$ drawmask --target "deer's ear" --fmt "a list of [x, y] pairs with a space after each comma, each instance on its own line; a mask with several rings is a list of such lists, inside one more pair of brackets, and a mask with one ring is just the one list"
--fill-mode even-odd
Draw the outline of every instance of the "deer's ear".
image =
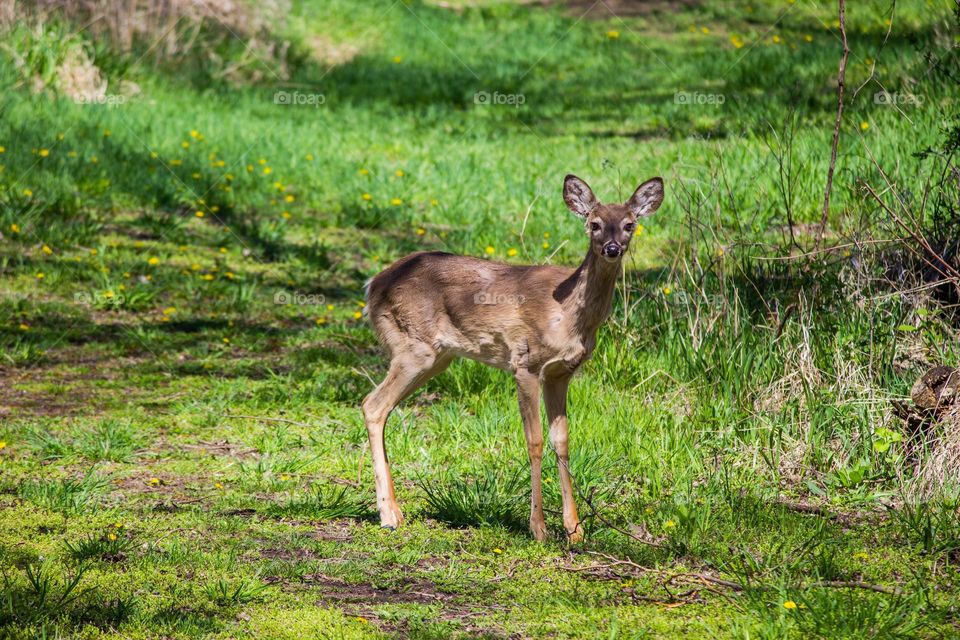
[[570, 211], [582, 218], [586, 218], [591, 211], [597, 206], [598, 202], [589, 186], [582, 180], [576, 176], [571, 174], [566, 176], [564, 181], [563, 196], [565, 202]]
[[639, 186], [631, 197], [625, 204], [636, 217], [646, 217], [655, 213], [662, 203], [664, 196], [664, 188], [662, 179], [658, 176], [645, 182]]

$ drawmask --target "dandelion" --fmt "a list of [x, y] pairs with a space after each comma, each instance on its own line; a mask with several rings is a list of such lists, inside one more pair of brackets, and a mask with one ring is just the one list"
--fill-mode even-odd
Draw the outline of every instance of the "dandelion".
[[504, 551], [500, 548], [495, 548], [491, 551], [496, 554], [502, 554], [503, 552]]
[[104, 298], [111, 299], [115, 296], [114, 291], [108, 290], [103, 293]]
[[19, 225], [13, 222], [10, 226], [10, 230], [11, 232], [16, 234], [20, 233], [20, 229], [21, 230]]
[[804, 41], [808, 42], [809, 43], [813, 41], [813, 36], [809, 34], [807, 34], [803, 36]]
[[195, 263], [190, 265], [192, 266], [190, 267], [192, 271], [199, 271], [201, 268], [202, 267], [198, 264]]
[[158, 478], [154, 477], [153, 477], [149, 479], [148, 484], [151, 486], [158, 486], [162, 483], [161, 482]]
[[41, 280], [45, 278], [45, 274], [42, 272], [37, 272], [35, 275], [35, 277], [39, 280]]
[[550, 248], [550, 243], [546, 241], [545, 240], [542, 244], [542, 248], [545, 250]]
[[733, 35], [730, 40], [733, 46], [737, 49], [743, 48], [744, 44], [743, 40], [739, 36]]
[[507, 250], [507, 253], [508, 257], [513, 257], [517, 255], [518, 253], [517, 249], [512, 247]]
[[662, 289], [663, 294], [668, 296], [669, 295], [670, 295], [672, 290], [671, 289], [669, 286], [664, 286]]
[[[91, 256], [95, 256], [98, 255], [98, 249], [94, 248], [90, 248], [89, 252]], [[129, 277], [129, 275], [125, 276], [128, 277]]]
[[399, 206], [402, 205], [402, 199], [398, 198], [395, 198], [391, 199], [391, 204], [395, 206]]
[[222, 342], [225, 344], [230, 344], [230, 339], [225, 337], [225, 338], [222, 339]]
[[168, 316], [173, 314], [177, 312], [176, 308], [171, 306], [172, 307], [163, 308], [162, 313], [164, 316]]
[[18, 328], [22, 331], [27, 331], [31, 330], [29, 325], [24, 323], [20, 323]]
[[495, 252], [495, 247], [491, 246], [488, 245], [485, 249], [485, 253], [488, 255], [493, 255]]
[[372, 200], [372, 195], [368, 193], [364, 193], [363, 195], [362, 193], [362, 199], [366, 201], [368, 201]]
[[5, 147], [1, 146], [0, 147], [0, 154], [5, 153], [6, 150]]
[[402, 60], [401, 56], [394, 56], [393, 59], [392, 59], [395, 64], [399, 64], [403, 61]]
[[797, 605], [794, 601], [790, 600], [788, 600], [783, 603], [784, 608], [791, 610], [797, 609]]
[[182, 164], [182, 160], [178, 159], [174, 159], [168, 163], [172, 166], [179, 166]]
[[396, 177], [402, 177], [405, 175], [403, 170], [402, 169], [398, 169], [395, 173]]
[[287, 203], [291, 203], [295, 201], [295, 196], [291, 194], [287, 194], [284, 199]]
[[40, 157], [44, 157], [44, 158], [49, 156], [49, 150], [44, 148], [45, 149], [40, 149], [38, 153]]
[[215, 482], [214, 485], [214, 487], [218, 490], [222, 490], [224, 489], [224, 485], [223, 484], [219, 482]]
[[353, 317], [356, 320], [358, 320], [362, 318], [362, 311], [358, 311], [360, 310], [354, 312]]
[[316, 319], [316, 324], [319, 326], [325, 325], [327, 322], [327, 318], [325, 317], [320, 317]]
[[426, 231], [423, 227], [420, 227], [416, 229], [416, 233], [418, 236], [422, 236], [425, 235]]
[[72, 150], [71, 150], [67, 152], [67, 156], [70, 158], [74, 158], [78, 157], [78, 153], [76, 151]]
[[218, 251], [222, 254], [228, 253], [226, 252], [228, 251], [226, 247], [220, 247]]
[[205, 215], [205, 213], [201, 210], [197, 210], [194, 215], [198, 218], [203, 218]]
[[116, 541], [117, 540], [117, 536], [116, 534], [112, 532], [107, 535], [108, 540], [112, 541]]
[[192, 178], [195, 179], [200, 179], [201, 177], [201, 173], [197, 172], [193, 172], [195, 173], [192, 173]]
[[187, 149], [191, 146], [190, 145], [189, 141], [182, 141], [181, 143], [181, 147], [185, 149]]
[[711, 33], [710, 32], [709, 28], [705, 27], [703, 27], [702, 26], [701, 31], [704, 35]]
[[0, 441], [0, 450], [4, 449], [7, 445], [6, 441]]
[[620, 36], [620, 32], [616, 30], [610, 30], [606, 32], [607, 39], [613, 39], [611, 40], [618, 39]]
[[771, 40], [774, 44], [778, 44], [782, 42], [782, 38], [778, 35], [774, 35]]
[[326, 308], [328, 311], [331, 311], [336, 307], [332, 304], [328, 304], [327, 303]]
[[357, 172], [361, 175], [367, 175], [369, 174], [369, 170], [366, 168], [362, 168]]
[[291, 217], [291, 215], [289, 211], [283, 211], [281, 215], [282, 217], [283, 218], [289, 220]]
[[201, 279], [205, 281], [210, 281], [214, 280], [214, 276], [211, 274], [205, 274], [201, 276]]
[[307, 155], [306, 153], [305, 159], [308, 161], [312, 161], [314, 160], [314, 156], [313, 155], [308, 153]]
[[358, 300], [357, 302], [356, 300], [357, 305], [362, 308], [366, 307], [366, 302], [362, 300]]
[[363, 624], [368, 624], [369, 621], [364, 617], [360, 616], [357, 616], [356, 619], [359, 622]]
[[110, 137], [112, 134], [112, 132], [108, 129], [104, 129], [103, 134], [104, 137]]
[[33, 192], [29, 188], [22, 190], [23, 195], [29, 198], [33, 196]]
[[196, 130], [191, 130], [190, 133], [189, 133], [192, 138], [196, 139], [200, 137], [200, 135], [198, 131]]
[[674, 520], [667, 520], [664, 524], [665, 527], [669, 529], [671, 528], [675, 528], [676, 524]]
[[865, 121], [864, 121], [860, 123], [860, 128], [863, 132], [869, 129], [869, 123]]
[[151, 256], [147, 261], [149, 265], [156, 265], [160, 263], [160, 259], [159, 258], [155, 256]]
[[439, 205], [439, 201], [437, 199], [433, 198], [434, 199], [431, 199], [430, 203], [432, 206], [436, 206]]
[[263, 172], [264, 175], [269, 175], [272, 173], [272, 169], [269, 167], [264, 167], [262, 172]]
[[45, 254], [50, 255], [54, 252], [53, 251], [48, 245], [44, 244], [42, 247], [42, 252]]
[[232, 272], [229, 271], [224, 273], [225, 277], [226, 277], [231, 280], [235, 278], [235, 274]]
[[635, 231], [634, 235], [637, 236], [641, 235], [644, 230], [644, 226], [642, 224], [638, 224], [635, 230]]

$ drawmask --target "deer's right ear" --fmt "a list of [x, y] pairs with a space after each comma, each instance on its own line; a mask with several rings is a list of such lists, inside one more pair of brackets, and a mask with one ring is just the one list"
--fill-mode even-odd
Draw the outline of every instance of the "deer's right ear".
[[598, 202], [589, 186], [582, 180], [574, 175], [570, 174], [565, 177], [563, 193], [564, 200], [570, 211], [582, 218], [586, 218], [593, 209], [597, 206]]

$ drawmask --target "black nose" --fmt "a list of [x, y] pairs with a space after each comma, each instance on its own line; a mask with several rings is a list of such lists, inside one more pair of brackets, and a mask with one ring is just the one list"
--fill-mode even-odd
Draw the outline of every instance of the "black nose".
[[622, 247], [618, 244], [614, 242], [610, 242], [603, 246], [603, 254], [607, 256], [612, 258], [619, 257], [622, 253]]

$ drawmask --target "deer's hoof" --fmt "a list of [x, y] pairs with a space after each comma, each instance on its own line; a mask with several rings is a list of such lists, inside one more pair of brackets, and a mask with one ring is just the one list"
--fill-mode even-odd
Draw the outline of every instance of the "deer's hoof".
[[547, 533], [545, 523], [541, 522], [538, 523], [530, 521], [530, 530], [533, 537], [536, 541], [541, 542], [545, 542], [547, 539]]
[[385, 524], [381, 524], [381, 529], [387, 530], [392, 532], [396, 531], [397, 527], [393, 525]]
[[566, 532], [567, 540], [568, 544], [572, 545], [582, 543], [584, 539], [583, 533], [581, 529], [578, 524], [576, 529], [572, 532], [568, 531]]

